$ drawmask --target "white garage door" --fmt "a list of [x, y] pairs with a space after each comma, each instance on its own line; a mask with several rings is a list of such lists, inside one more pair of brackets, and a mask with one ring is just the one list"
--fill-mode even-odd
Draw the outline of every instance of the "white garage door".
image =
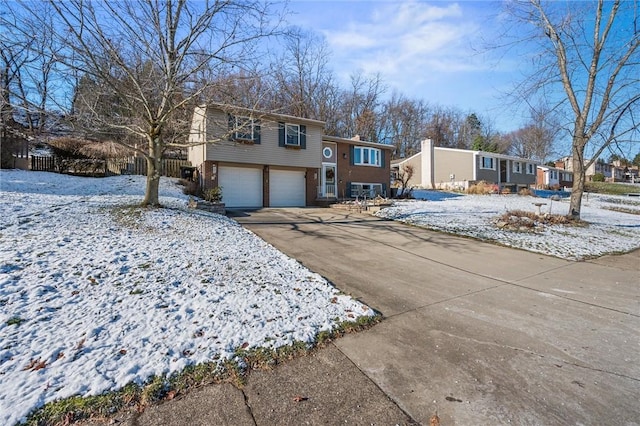
[[269, 175], [270, 188], [269, 197], [271, 207], [305, 206], [306, 202], [305, 191], [305, 171], [277, 170], [271, 169]]
[[223, 201], [226, 207], [232, 208], [235, 207], [263, 207], [262, 197], [263, 193], [262, 189], [263, 175], [262, 169], [253, 168], [231, 167], [223, 166], [219, 168], [219, 176], [218, 178], [219, 184], [222, 188]]

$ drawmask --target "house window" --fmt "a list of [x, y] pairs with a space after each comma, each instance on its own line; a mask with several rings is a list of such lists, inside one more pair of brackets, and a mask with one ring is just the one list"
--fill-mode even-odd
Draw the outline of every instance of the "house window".
[[522, 163], [518, 161], [514, 161], [513, 164], [513, 173], [522, 173]]
[[381, 159], [380, 150], [375, 148], [361, 147], [354, 147], [354, 165], [363, 165], [380, 167], [381, 163]]
[[488, 169], [495, 170], [495, 163], [494, 158], [490, 157], [483, 157], [485, 156], [481, 157], [481, 168], [484, 169]]
[[255, 122], [251, 117], [236, 116], [234, 126], [235, 131], [234, 134], [234, 139], [251, 141], [255, 139]]
[[383, 195], [383, 188], [382, 184], [376, 183], [351, 183], [351, 197], [362, 197], [373, 198], [379, 195]]
[[535, 165], [531, 163], [528, 163], [526, 166], [526, 170], [527, 174], [535, 174]]
[[286, 134], [285, 145], [290, 146], [300, 146], [300, 126], [296, 124], [286, 124]]

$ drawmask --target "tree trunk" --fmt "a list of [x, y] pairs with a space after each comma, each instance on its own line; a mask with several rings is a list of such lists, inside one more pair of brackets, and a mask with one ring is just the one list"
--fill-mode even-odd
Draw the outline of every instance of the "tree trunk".
[[162, 153], [160, 136], [150, 137], [149, 148], [149, 154], [146, 158], [147, 164], [147, 174], [145, 198], [142, 203], [142, 207], [161, 207], [159, 200], [159, 187], [161, 168], [161, 159]]
[[573, 183], [570, 201], [569, 216], [574, 219], [579, 220], [581, 213], [581, 205], [583, 193], [584, 193], [586, 176], [585, 175], [584, 150], [586, 144], [585, 140], [581, 140], [575, 136], [572, 145], [572, 157], [573, 179]]

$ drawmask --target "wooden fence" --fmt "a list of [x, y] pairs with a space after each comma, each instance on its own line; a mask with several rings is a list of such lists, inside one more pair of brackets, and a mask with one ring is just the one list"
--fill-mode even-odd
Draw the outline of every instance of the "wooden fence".
[[[87, 174], [87, 168], [84, 163], [90, 161], [94, 164], [91, 168], [91, 175], [102, 175], [106, 176], [121, 175], [146, 175], [147, 171], [147, 165], [146, 160], [142, 157], [134, 157], [115, 159], [100, 160], [64, 160], [54, 157], [45, 157], [31, 156], [31, 170], [36, 171], [51, 171], [68, 173]], [[181, 178], [181, 167], [191, 166], [191, 162], [187, 160], [167, 159], [163, 159], [161, 163], [161, 176]], [[76, 162], [78, 167], [73, 167]]]
[[31, 164], [30, 169], [33, 171], [55, 171], [55, 157], [34, 156], [30, 156]]

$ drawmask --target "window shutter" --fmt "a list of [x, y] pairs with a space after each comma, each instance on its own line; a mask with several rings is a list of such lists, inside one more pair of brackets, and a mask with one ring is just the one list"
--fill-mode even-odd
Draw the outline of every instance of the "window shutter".
[[261, 122], [257, 121], [254, 125], [254, 141], [253, 139], [254, 144], [260, 144], [261, 142], [261, 127], [259, 123]]
[[382, 183], [382, 190], [383, 194], [381, 194], [385, 197], [387, 197], [387, 185], [386, 183]]
[[234, 130], [235, 124], [235, 118], [232, 114], [228, 114], [228, 133], [229, 131], [228, 139], [231, 140], [235, 139], [235, 128]]
[[346, 182], [346, 192], [345, 196], [346, 198], [350, 198], [352, 197], [351, 192], [351, 182]]
[[384, 149], [380, 149], [380, 167], [384, 168], [385, 166], [385, 151]]
[[300, 128], [300, 145], [301, 149], [306, 149], [306, 126], [304, 125], [300, 125], [299, 130]]
[[284, 147], [285, 145], [285, 123], [279, 121], [278, 126], [278, 132], [279, 136], [278, 143], [280, 147]]
[[[356, 164], [354, 163], [355, 151], [355, 147], [352, 145], [351, 144], [349, 149], [350, 153], [350, 159], [349, 157], [350, 165], [354, 166], [352, 165]], [[350, 185], [349, 187], [349, 195], [350, 193]]]

